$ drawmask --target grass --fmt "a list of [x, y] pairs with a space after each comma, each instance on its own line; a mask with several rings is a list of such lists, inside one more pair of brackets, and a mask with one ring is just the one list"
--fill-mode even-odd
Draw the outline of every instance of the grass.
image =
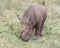
[[[21, 17], [26, 6], [28, 1], [20, 0], [0, 0], [0, 48], [60, 48], [60, 12], [59, 14], [60, 8], [60, 4], [59, 0], [55, 1], [57, 0], [51, 0], [53, 1], [49, 0], [46, 0], [48, 11], [47, 10], [48, 14], [48, 15], [45, 23], [43, 29], [43, 33], [42, 31], [43, 36], [39, 38], [36, 38], [33, 34], [33, 38], [32, 36], [31, 39], [28, 41], [30, 42], [24, 42], [20, 39], [17, 38], [14, 34], [14, 33], [18, 33], [21, 29], [21, 26], [19, 21], [17, 17], [15, 17], [19, 14]], [[30, 1], [28, 4], [30, 4], [32, 2], [32, 3], [36, 1], [37, 0], [33, 1]], [[33, 40], [36, 39], [38, 40]]]

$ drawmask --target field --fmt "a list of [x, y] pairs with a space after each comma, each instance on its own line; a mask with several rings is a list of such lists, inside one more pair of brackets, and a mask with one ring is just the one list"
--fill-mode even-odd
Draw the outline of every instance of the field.
[[[44, 0], [40, 1], [42, 0], [28, 0], [30, 1], [26, 0], [0, 0], [0, 48], [60, 48], [60, 0]], [[41, 4], [42, 2], [43, 1], [45, 1], [46, 3], [46, 5], [45, 5], [47, 9], [47, 18], [44, 25], [43, 30], [42, 32], [43, 36], [39, 38], [36, 38], [33, 34], [30, 40], [28, 41], [30, 42], [24, 42], [20, 39], [17, 38], [14, 33], [19, 33], [19, 32], [21, 29], [20, 21], [18, 20], [17, 15], [19, 14], [21, 17], [23, 14], [24, 10], [26, 7], [27, 6], [33, 3], [37, 3]], [[36, 39], [38, 40], [33, 40]]]

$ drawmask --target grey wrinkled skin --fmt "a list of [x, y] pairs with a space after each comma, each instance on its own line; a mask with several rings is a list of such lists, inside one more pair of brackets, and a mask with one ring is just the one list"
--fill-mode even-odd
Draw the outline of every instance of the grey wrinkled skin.
[[29, 40], [31, 35], [35, 28], [35, 35], [38, 36], [42, 36], [42, 29], [47, 16], [47, 10], [46, 9], [43, 5], [33, 4], [29, 6], [24, 12], [23, 16], [21, 20], [21, 25], [22, 27], [21, 34], [19, 34], [21, 39], [24, 41], [28, 41]]

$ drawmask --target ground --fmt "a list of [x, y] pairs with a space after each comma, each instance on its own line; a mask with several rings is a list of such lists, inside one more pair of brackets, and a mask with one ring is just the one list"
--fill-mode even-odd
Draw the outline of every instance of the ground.
[[[30, 2], [28, 1], [26, 1], [22, 0], [24, 1], [20, 0], [15, 1], [17, 0], [7, 0], [3, 1], [5, 0], [0, 0], [0, 48], [60, 48], [60, 11], [59, 13], [60, 9], [60, 0], [56, 0], [58, 1], [54, 0], [50, 1], [51, 0], [46, 0], [47, 5], [46, 3], [46, 5], [48, 14], [47, 12], [47, 18], [44, 25], [42, 33], [44, 35], [42, 37], [36, 38], [32, 33], [31, 40], [30, 38], [29, 42], [24, 42], [20, 39], [17, 38], [14, 33], [18, 33], [21, 29], [20, 21], [18, 20], [17, 16], [18, 14], [22, 16], [24, 10], [28, 3], [24, 3], [26, 2]], [[33, 3], [31, 0], [30, 3], [32, 2], [33, 4], [34, 0]]]

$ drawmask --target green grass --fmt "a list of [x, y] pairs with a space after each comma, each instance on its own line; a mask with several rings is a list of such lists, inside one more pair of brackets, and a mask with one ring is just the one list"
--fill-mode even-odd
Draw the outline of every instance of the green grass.
[[[21, 0], [0, 0], [0, 48], [60, 48], [60, 12], [59, 14], [60, 8], [60, 4], [59, 0], [55, 1], [57, 0], [51, 0], [53, 1], [49, 0], [45, 0], [46, 2], [46, 4], [48, 9], [47, 13], [48, 12], [46, 21], [44, 25], [43, 30], [42, 32], [43, 36], [39, 38], [37, 38], [33, 35], [29, 41], [30, 42], [24, 42], [20, 39], [17, 38], [14, 33], [18, 33], [21, 29], [21, 26], [19, 21], [17, 17], [18, 13], [21, 17], [26, 6], [26, 5], [30, 5], [28, 4], [38, 1], [36, 2], [41, 3], [39, 2], [40, 0], [39, 1], [35, 0], [34, 2], [34, 0], [29, 2], [28, 0], [27, 1]], [[28, 2], [30, 3], [25, 3]], [[34, 40], [35, 39], [37, 40]]]

